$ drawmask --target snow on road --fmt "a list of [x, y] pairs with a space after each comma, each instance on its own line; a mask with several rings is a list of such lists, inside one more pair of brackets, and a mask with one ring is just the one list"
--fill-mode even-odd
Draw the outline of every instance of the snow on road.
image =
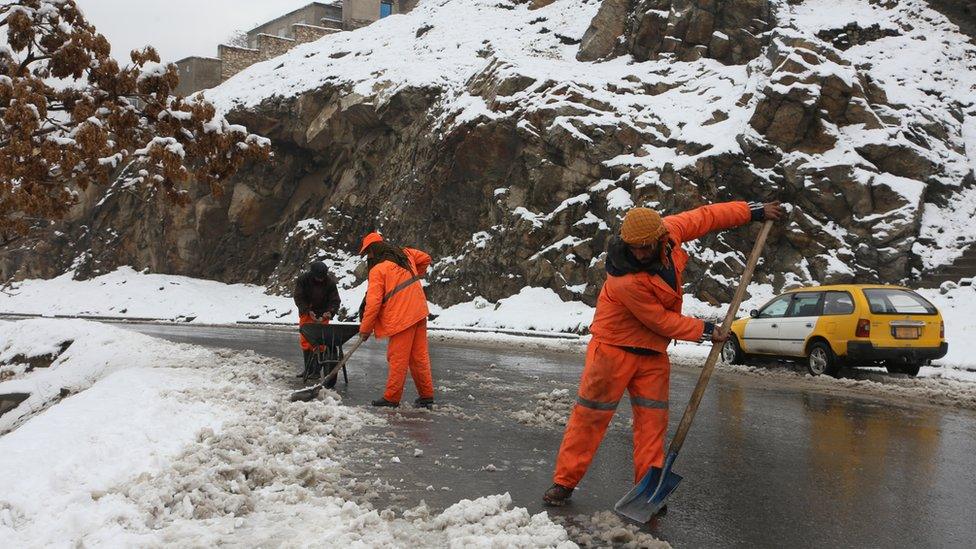
[[[343, 406], [336, 393], [326, 392], [317, 401], [290, 403], [280, 377], [291, 369], [277, 360], [242, 352], [212, 351], [193, 346], [169, 343], [101, 324], [76, 320], [32, 320], [0, 323], [0, 371], [17, 367], [30, 357], [50, 353], [57, 355], [50, 366], [21, 370], [17, 377], [0, 383], [0, 394], [70, 385], [72, 395], [48, 399], [43, 407], [24, 403], [6, 412], [26, 421], [11, 421], [12, 430], [0, 439], [0, 546], [128, 546], [245, 544], [252, 546], [330, 546], [573, 547], [566, 530], [543, 513], [532, 516], [523, 508], [514, 507], [507, 493], [461, 501], [437, 514], [422, 504], [401, 513], [375, 508], [369, 501], [390, 486], [378, 478], [354, 478], [344, 466], [343, 443], [365, 426], [382, 424], [383, 420], [354, 407]], [[73, 341], [62, 351], [62, 341]]]
[[[129, 318], [146, 316], [195, 323], [231, 324], [238, 321], [291, 322], [295, 319], [294, 306], [289, 298], [267, 294], [263, 288], [251, 285], [231, 285], [179, 276], [139, 273], [127, 267], [86, 281], [72, 281], [70, 274], [49, 280], [31, 280], [15, 283], [0, 295], [0, 313], [58, 314], [63, 315], [99, 315]], [[563, 302], [549, 289], [525, 288], [519, 293], [495, 303], [479, 298], [445, 309], [430, 305], [439, 315], [431, 326], [443, 329], [455, 327], [483, 329], [484, 333], [437, 332], [432, 337], [448, 337], [473, 343], [579, 351], [587, 341], [587, 337], [577, 338], [575, 333], [589, 324], [593, 309], [579, 302]], [[949, 355], [935, 362], [935, 367], [923, 367], [916, 381], [861, 369], [857, 379], [835, 380], [820, 379], [813, 385], [825, 391], [831, 388], [860, 390], [869, 394], [910, 392], [918, 398], [931, 398], [937, 403], [976, 408], [972, 385], [976, 384], [976, 363], [966, 344], [976, 333], [976, 287], [957, 286], [943, 290], [925, 289], [918, 291], [940, 309], [945, 321]], [[708, 352], [708, 345], [674, 344], [670, 351], [674, 361], [691, 365], [699, 365]], [[714, 307], [686, 295], [683, 313], [703, 318], [719, 318], [726, 312], [720, 307]], [[769, 285], [755, 284], [750, 287], [751, 296], [740, 308], [740, 316], [768, 301], [774, 294]], [[540, 336], [562, 333], [571, 339], [520, 338], [491, 332], [498, 329], [538, 332]], [[766, 376], [786, 376], [786, 382], [805, 375], [783, 367], [761, 367], [754, 370]], [[348, 279], [342, 291], [344, 303], [358, 303], [360, 288]], [[50, 386], [41, 400], [50, 400], [59, 388]], [[40, 338], [49, 346], [61, 341], [55, 336]], [[0, 433], [12, 420], [0, 416]], [[8, 367], [8, 375], [16, 380], [19, 372]], [[44, 375], [38, 375], [30, 383], [44, 383]], [[747, 369], [732, 369], [736, 373], [749, 374]], [[0, 339], [0, 354], [5, 349]]]

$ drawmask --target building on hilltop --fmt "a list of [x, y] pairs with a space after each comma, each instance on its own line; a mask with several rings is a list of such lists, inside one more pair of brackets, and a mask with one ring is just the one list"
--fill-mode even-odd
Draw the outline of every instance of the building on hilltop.
[[279, 56], [296, 45], [316, 40], [330, 34], [358, 29], [389, 15], [408, 12], [416, 6], [417, 0], [339, 0], [330, 3], [313, 2], [255, 27], [246, 33], [246, 47], [233, 45], [219, 44], [217, 58], [192, 56], [176, 61], [180, 82], [175, 91], [177, 95], [187, 96], [201, 90], [214, 87], [252, 64]]

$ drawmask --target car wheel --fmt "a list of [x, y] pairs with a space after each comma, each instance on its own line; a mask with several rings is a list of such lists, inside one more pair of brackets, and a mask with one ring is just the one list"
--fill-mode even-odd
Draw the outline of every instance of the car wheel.
[[915, 377], [918, 375], [921, 365], [920, 363], [889, 363], [885, 365], [889, 373], [900, 373], [905, 374], [911, 377]]
[[830, 347], [825, 342], [815, 342], [810, 347], [807, 359], [807, 369], [811, 375], [816, 376], [826, 374], [831, 376], [835, 375], [839, 368], [838, 361]]
[[744, 361], [744, 356], [740, 346], [735, 335], [730, 335], [730, 336], [723, 346], [721, 354], [722, 361], [727, 364], [742, 364]]

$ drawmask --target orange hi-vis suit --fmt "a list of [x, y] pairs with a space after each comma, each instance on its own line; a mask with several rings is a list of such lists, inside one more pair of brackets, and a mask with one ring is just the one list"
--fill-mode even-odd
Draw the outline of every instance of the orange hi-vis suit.
[[679, 244], [699, 238], [709, 232], [741, 226], [752, 219], [747, 202], [729, 202], [699, 208], [664, 218], [676, 280], [674, 288], [657, 275], [646, 272], [634, 272], [618, 276], [608, 276], [599, 296], [576, 404], [572, 411], [557, 458], [554, 482], [568, 488], [575, 488], [589, 467], [625, 389], [629, 392], [633, 415], [633, 427], [635, 483], [652, 467], [663, 466], [665, 436], [668, 424], [669, 378], [670, 366], [666, 349], [672, 340], [698, 341], [703, 337], [704, 321], [682, 315], [682, 273], [690, 257]]
[[[403, 248], [412, 266], [412, 272], [404, 269], [392, 261], [383, 261], [369, 271], [366, 301], [359, 333], [369, 334], [375, 332], [376, 338], [389, 337], [387, 356], [389, 370], [384, 399], [390, 402], [400, 403], [408, 369], [421, 398], [433, 398], [433, 385], [428, 347], [426, 322], [429, 312], [426, 297], [419, 278], [425, 274], [431, 262], [431, 256], [421, 251], [409, 248]], [[401, 285], [407, 285], [387, 299], [384, 298]]]

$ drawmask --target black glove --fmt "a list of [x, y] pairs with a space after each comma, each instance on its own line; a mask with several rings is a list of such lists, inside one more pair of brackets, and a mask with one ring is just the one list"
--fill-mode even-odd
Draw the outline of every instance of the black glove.
[[760, 202], [750, 202], [748, 203], [751, 215], [751, 221], [765, 221], [765, 213], [764, 204]]

